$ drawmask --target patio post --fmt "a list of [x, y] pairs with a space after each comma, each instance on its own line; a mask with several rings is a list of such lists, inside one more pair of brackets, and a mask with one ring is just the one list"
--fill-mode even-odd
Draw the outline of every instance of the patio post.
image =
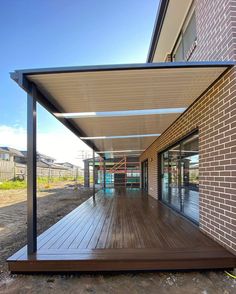
[[37, 179], [36, 162], [37, 164], [36, 156], [37, 158], [36, 151], [36, 115], [37, 111], [36, 106], [35, 92], [35, 88], [33, 86], [31, 94], [27, 94], [27, 251], [29, 255], [35, 253], [37, 249], [37, 201], [36, 196], [37, 198], [36, 192], [37, 194], [36, 188], [37, 182], [36, 184]]
[[106, 164], [105, 159], [104, 157], [103, 164], [103, 179], [104, 185], [103, 186], [105, 190], [106, 187]]
[[95, 152], [93, 148], [93, 198], [95, 198]]

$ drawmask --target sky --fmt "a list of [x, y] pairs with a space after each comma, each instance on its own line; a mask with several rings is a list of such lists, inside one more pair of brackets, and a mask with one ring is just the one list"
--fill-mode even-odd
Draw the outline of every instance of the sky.
[[[26, 150], [26, 94], [10, 77], [9, 73], [17, 69], [65, 66], [96, 65], [132, 63], [144, 63], [146, 59], [156, 16], [159, 0], [0, 0], [0, 109], [0, 146], [8, 146], [22, 150]], [[50, 114], [39, 105], [38, 110], [38, 128], [37, 147], [38, 151], [56, 158], [58, 162], [67, 161], [80, 165], [82, 164], [80, 157], [81, 150], [90, 150], [85, 144], [68, 130]]]

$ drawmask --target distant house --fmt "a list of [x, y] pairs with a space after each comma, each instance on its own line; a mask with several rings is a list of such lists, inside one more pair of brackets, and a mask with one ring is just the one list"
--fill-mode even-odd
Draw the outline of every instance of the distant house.
[[[68, 162], [60, 163], [55, 163], [55, 158], [49, 156], [41, 153], [37, 152], [37, 166], [43, 168], [50, 168], [68, 170], [75, 170], [79, 167]], [[27, 162], [27, 151], [20, 151], [16, 149], [8, 147], [0, 147], [0, 160], [10, 161], [13, 162], [22, 164], [26, 164]]]
[[3, 160], [10, 161], [10, 155], [9, 151], [6, 150], [1, 147], [0, 148], [0, 160]]
[[72, 170], [76, 171], [77, 175], [79, 176], [83, 176], [84, 172], [82, 168], [77, 166], [73, 164], [68, 162], [63, 162], [65, 163], [57, 163], [55, 164], [61, 167], [65, 168], [69, 170]]
[[[38, 152], [37, 153], [37, 162], [40, 163], [41, 161], [42, 165], [43, 166], [48, 167], [46, 166], [52, 165], [54, 164], [55, 160], [54, 158], [47, 155], [42, 154]], [[24, 155], [26, 159], [27, 157], [27, 151], [21, 151]]]
[[41, 161], [48, 164], [54, 164], [55, 160], [55, 158], [42, 154], [37, 152], [37, 161]]
[[24, 164], [26, 163], [26, 158], [23, 152], [20, 151], [16, 149], [8, 147], [0, 147], [0, 159], [3, 160], [9, 161], [17, 163]]
[[74, 169], [79, 168], [77, 166], [72, 164], [68, 162], [63, 162], [65, 163], [55, 163], [58, 165], [65, 167], [69, 169]]
[[[23, 180], [27, 178], [27, 151], [20, 151], [16, 149], [8, 147], [0, 147], [0, 181], [10, 180], [17, 179]], [[76, 166], [68, 162], [62, 163], [61, 164], [55, 163], [55, 158], [37, 152], [37, 173], [38, 177], [58, 178], [63, 177], [74, 177], [83, 175], [83, 171]]]

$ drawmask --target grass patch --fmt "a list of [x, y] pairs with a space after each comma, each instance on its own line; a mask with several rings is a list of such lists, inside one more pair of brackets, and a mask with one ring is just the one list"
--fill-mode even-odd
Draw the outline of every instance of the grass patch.
[[[44, 187], [45, 189], [50, 188], [51, 188], [51, 184], [56, 183], [70, 181], [75, 181], [74, 177], [51, 177], [50, 179], [47, 177], [38, 177], [37, 180], [37, 185], [40, 187]], [[27, 187], [27, 183], [26, 181], [14, 180], [10, 180], [12, 181], [8, 181], [0, 182], [0, 190], [23, 189], [24, 189]], [[79, 176], [77, 182], [79, 184], [83, 184], [83, 180], [84, 180], [83, 176]]]
[[0, 190], [4, 190], [19, 189], [25, 189], [26, 187], [26, 183], [25, 181], [21, 181], [17, 180], [15, 181], [10, 181], [0, 182]]

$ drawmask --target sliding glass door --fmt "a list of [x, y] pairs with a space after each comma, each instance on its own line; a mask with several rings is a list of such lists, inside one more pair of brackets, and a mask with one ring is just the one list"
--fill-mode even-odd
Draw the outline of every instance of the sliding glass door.
[[198, 134], [195, 133], [167, 150], [161, 154], [161, 196], [162, 201], [196, 222], [199, 222], [199, 161], [198, 138]]

